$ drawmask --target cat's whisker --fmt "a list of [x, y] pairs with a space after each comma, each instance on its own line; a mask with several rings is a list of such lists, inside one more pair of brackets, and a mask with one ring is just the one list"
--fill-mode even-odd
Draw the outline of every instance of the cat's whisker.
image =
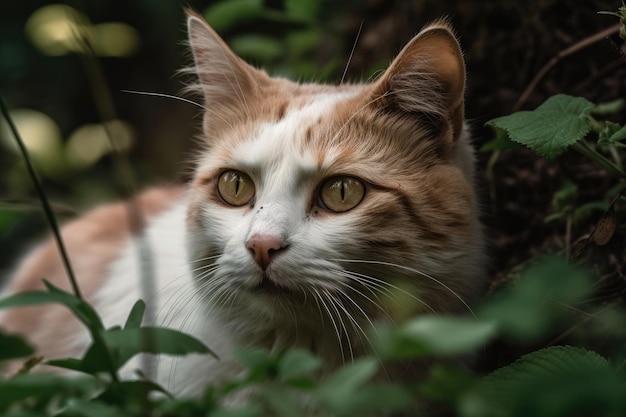
[[345, 336], [348, 345], [348, 349], [350, 354], [350, 360], [354, 362], [354, 350], [352, 344], [351, 337], [350, 339], [351, 332], [349, 332], [346, 326], [345, 319], [344, 321], [343, 316], [339, 310], [341, 309], [345, 314], [345, 315], [350, 316], [350, 315], [341, 302], [335, 295], [331, 293], [327, 290], [324, 290], [330, 305], [336, 314], [337, 319]]
[[194, 105], [206, 111], [209, 111], [209, 109], [201, 104], [192, 100], [179, 96], [162, 93], [131, 90], [121, 90], [121, 92], [141, 95], [152, 96], [172, 99], [177, 100]]
[[[357, 263], [378, 265], [391, 267], [400, 269], [411, 272], [426, 278], [434, 282], [447, 291], [463, 304], [462, 305], [469, 311], [470, 315], [471, 314], [476, 317], [474, 312], [464, 299], [455, 291], [443, 282], [440, 280], [428, 274], [410, 267], [389, 262], [372, 260], [358, 260], [340, 259], [336, 259], [337, 262]], [[399, 287], [395, 289], [401, 290]]]
[[339, 85], [343, 84], [347, 73], [354, 54], [355, 50], [360, 37], [363, 26], [364, 21], [361, 21], [356, 37], [349, 56], [343, 73]]
[[346, 271], [350, 274], [350, 278], [360, 283], [365, 286], [371, 286], [379, 288], [383, 292], [387, 294], [394, 302], [399, 303], [396, 293], [400, 293], [405, 295], [416, 301], [434, 314], [437, 314], [436, 310], [421, 298], [398, 286], [377, 278], [353, 271]]
[[320, 293], [315, 287], [313, 290], [317, 296], [317, 298], [326, 312], [326, 316], [330, 319], [335, 332], [340, 349], [341, 358], [343, 363], [345, 363], [345, 354], [340, 331], [338, 326], [325, 300], [323, 295], [327, 295], [324, 292]]
[[[379, 294], [375, 290], [371, 288], [372, 285], [362, 278], [357, 276], [353, 276], [351, 272], [342, 270], [338, 270], [334, 272], [348, 279], [356, 282], [373, 294], [373, 295], [377, 300], [379, 298]], [[362, 297], [391, 320], [392, 319], [381, 305], [370, 297], [354, 286], [350, 286], [350, 290]], [[373, 326], [373, 324], [369, 318], [369, 317], [355, 301], [345, 293], [342, 293], [357, 307]], [[385, 289], [381, 286], [380, 287], [381, 291], [385, 291], [389, 292], [389, 290]]]

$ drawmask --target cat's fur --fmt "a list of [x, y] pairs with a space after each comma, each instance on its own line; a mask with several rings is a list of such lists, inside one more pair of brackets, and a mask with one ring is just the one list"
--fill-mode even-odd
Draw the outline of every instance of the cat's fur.
[[[484, 244], [474, 186], [474, 158], [463, 120], [465, 72], [462, 54], [449, 26], [443, 21], [431, 24], [410, 41], [382, 75], [370, 84], [331, 86], [299, 83], [273, 78], [241, 61], [200, 17], [190, 13], [187, 25], [199, 83], [194, 87], [203, 95], [206, 111], [203, 121], [204, 148], [198, 151], [195, 175], [185, 189], [154, 189], [137, 199], [146, 217], [145, 237], [153, 254], [154, 293], [140, 292], [140, 257], [125, 203], [103, 206], [64, 227], [63, 234], [84, 295], [102, 316], [106, 326], [122, 324], [134, 301], [143, 296], [156, 314], [158, 324], [183, 330], [200, 338], [222, 358], [218, 362], [207, 357], [163, 358], [158, 361], [158, 381], [180, 394], [198, 394], [208, 382], [218, 382], [240, 371], [230, 354], [234, 348], [258, 345], [273, 349], [294, 346], [309, 348], [331, 369], [369, 350], [368, 333], [372, 325], [416, 314], [463, 311], [483, 287]], [[89, 344], [89, 336], [62, 306], [12, 309], [1, 314], [0, 325], [7, 330], [24, 333], [47, 358], [80, 355]], [[41, 287], [42, 277], [68, 289], [67, 280], [54, 244], [49, 240], [33, 252], [17, 270], [6, 292], [12, 293]], [[364, 197], [349, 211], [333, 213], [319, 197], [327, 178], [354, 178], [364, 186]], [[245, 173], [254, 185], [254, 197], [242, 206], [230, 206], [218, 192], [218, 179], [227, 169]]]

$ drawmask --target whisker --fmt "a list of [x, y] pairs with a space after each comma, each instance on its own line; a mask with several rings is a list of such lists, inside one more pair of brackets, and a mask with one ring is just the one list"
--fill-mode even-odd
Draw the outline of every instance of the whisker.
[[328, 306], [324, 300], [318, 289], [312, 289], [317, 295], [319, 300], [326, 311], [327, 315], [330, 319], [336, 334], [340, 349], [341, 352], [342, 362], [345, 363], [345, 354], [342, 341], [341, 335], [339, 329], [331, 312]]
[[350, 335], [346, 327], [345, 321], [343, 319], [338, 307], [345, 313], [349, 316], [350, 315], [337, 297], [336, 297], [327, 290], [324, 291], [331, 306], [337, 315], [337, 319], [343, 330], [348, 346], [351, 361], [354, 361], [354, 351], [351, 340]]
[[148, 92], [132, 90], [121, 90], [122, 92], [127, 93], [136, 94], [140, 95], [153, 96], [173, 99], [192, 104], [209, 112], [208, 108], [192, 100], [186, 98], [168, 94], [162, 93], [152, 92]]
[[356, 37], [356, 38], [352, 47], [348, 60], [340, 81], [340, 85], [343, 84], [346, 75], [348, 70], [355, 51], [358, 41], [360, 37], [363, 26], [363, 21], [361, 21]]
[[[434, 314], [437, 314], [436, 310], [425, 301], [422, 299], [396, 285], [390, 283], [383, 280], [379, 279], [363, 274], [352, 271], [345, 271], [351, 273], [351, 278], [365, 286], [370, 285], [374, 286], [380, 289], [390, 296], [394, 301], [398, 302], [393, 291], [393, 290], [408, 296], [425, 307]], [[388, 287], [390, 288], [383, 288]]]
[[357, 260], [339, 259], [335, 259], [336, 262], [357, 263], [370, 264], [386, 266], [392, 267], [400, 269], [414, 273], [429, 279], [439, 285], [446, 290], [461, 302], [465, 308], [469, 311], [472, 316], [476, 317], [472, 309], [458, 293], [452, 289], [447, 285], [440, 280], [430, 275], [416, 269], [402, 265], [382, 261], [370, 260]]

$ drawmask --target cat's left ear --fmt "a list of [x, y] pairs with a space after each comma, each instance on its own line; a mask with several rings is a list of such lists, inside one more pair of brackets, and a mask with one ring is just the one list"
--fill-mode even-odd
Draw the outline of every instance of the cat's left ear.
[[394, 110], [422, 116], [422, 120], [449, 122], [452, 129], [452, 135], [455, 140], [461, 135], [463, 128], [465, 80], [465, 65], [459, 44], [449, 24], [445, 21], [439, 21], [426, 27], [405, 46], [375, 85], [379, 95], [383, 97], [383, 103]]

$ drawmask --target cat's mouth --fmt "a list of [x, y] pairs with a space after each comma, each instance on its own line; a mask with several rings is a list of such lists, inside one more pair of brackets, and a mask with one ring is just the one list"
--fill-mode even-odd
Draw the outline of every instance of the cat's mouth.
[[281, 285], [277, 283], [265, 272], [261, 281], [255, 289], [258, 293], [259, 292], [267, 294], [277, 295], [294, 294], [293, 290], [285, 286]]

